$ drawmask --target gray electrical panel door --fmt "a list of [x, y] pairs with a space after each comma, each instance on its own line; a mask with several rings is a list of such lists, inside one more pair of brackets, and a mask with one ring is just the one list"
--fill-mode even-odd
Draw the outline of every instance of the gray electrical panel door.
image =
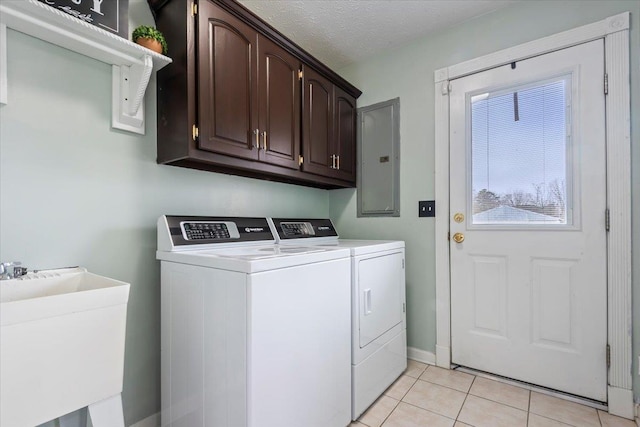
[[399, 196], [400, 134], [400, 102], [399, 97], [391, 100], [364, 107], [358, 108], [358, 158], [357, 179], [358, 217], [389, 216], [400, 216]]

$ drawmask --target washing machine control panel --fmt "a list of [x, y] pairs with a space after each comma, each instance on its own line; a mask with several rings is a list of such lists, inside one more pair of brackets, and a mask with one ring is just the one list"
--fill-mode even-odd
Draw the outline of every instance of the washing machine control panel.
[[212, 222], [200, 221], [188, 222], [184, 221], [180, 223], [181, 229], [184, 239], [189, 241], [198, 240], [214, 240], [239, 238], [239, 233], [236, 225], [232, 222]]
[[162, 215], [158, 221], [158, 251], [175, 251], [197, 249], [218, 248], [222, 245], [236, 245], [260, 243], [275, 243], [275, 237], [266, 217], [226, 217]]

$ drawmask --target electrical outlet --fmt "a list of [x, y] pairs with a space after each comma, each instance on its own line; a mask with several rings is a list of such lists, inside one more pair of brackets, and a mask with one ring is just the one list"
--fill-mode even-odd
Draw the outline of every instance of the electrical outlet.
[[435, 201], [419, 201], [419, 217], [435, 217]]

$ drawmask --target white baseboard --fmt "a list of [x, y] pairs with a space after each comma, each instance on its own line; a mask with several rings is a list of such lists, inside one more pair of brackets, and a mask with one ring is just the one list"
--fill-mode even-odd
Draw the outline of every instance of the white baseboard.
[[407, 347], [407, 358], [420, 362], [432, 365], [436, 365], [436, 357], [434, 353], [415, 348], [411, 347]]
[[437, 366], [447, 369], [451, 369], [451, 363], [450, 347], [444, 346], [436, 345], [436, 362]]
[[159, 427], [160, 425], [160, 413], [156, 413], [140, 421], [139, 421], [129, 427]]
[[629, 419], [635, 419], [635, 405], [633, 401], [633, 395], [632, 390], [624, 389], [616, 387], [608, 386], [608, 406], [610, 414]]

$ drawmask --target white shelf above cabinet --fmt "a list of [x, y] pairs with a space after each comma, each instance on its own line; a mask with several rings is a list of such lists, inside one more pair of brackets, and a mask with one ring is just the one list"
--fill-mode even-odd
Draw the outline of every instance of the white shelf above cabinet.
[[170, 58], [156, 53], [130, 41], [85, 22], [36, 0], [0, 0], [0, 103], [6, 104], [8, 100], [7, 67], [7, 53], [6, 30], [8, 28], [24, 33], [108, 64], [112, 64], [112, 127], [144, 135], [144, 95], [152, 72], [158, 70], [172, 62]]

